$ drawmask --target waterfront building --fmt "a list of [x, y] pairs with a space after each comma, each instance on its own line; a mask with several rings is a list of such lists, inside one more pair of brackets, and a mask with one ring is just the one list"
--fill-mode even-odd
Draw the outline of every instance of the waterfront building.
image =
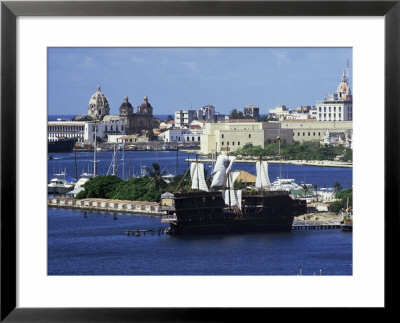
[[145, 143], [149, 142], [149, 138], [148, 137], [136, 134], [134, 135], [109, 135], [108, 138], [108, 143], [127, 144], [141, 143]]
[[243, 115], [246, 117], [250, 117], [255, 118], [259, 117], [259, 107], [257, 107], [251, 104], [243, 108]]
[[320, 100], [316, 102], [317, 110], [318, 111], [317, 118], [318, 121], [353, 121], [352, 97], [351, 90], [347, 79], [344, 71], [343, 70], [342, 79], [338, 86], [336, 93], [328, 94], [324, 100]]
[[70, 138], [77, 138], [77, 142], [83, 142], [85, 139], [85, 130], [87, 126], [88, 122], [83, 121], [77, 122], [79, 121], [48, 121], [48, 141], [51, 142], [58, 141], [59, 139]]
[[96, 134], [97, 138], [107, 140], [109, 135], [124, 135], [126, 127], [124, 122], [120, 120], [120, 116], [108, 115], [104, 116], [102, 120], [98, 122], [87, 122], [85, 126], [85, 141], [90, 143], [94, 142], [95, 134], [95, 127], [96, 129]]
[[335, 121], [319, 121], [319, 122], [315, 119], [309, 119], [305, 120], [286, 120], [281, 122], [281, 128], [283, 129], [292, 130], [293, 141], [297, 142], [312, 141], [316, 141], [320, 142], [326, 135], [327, 131], [337, 133], [344, 133], [352, 131], [352, 121], [343, 121], [339, 122]]
[[239, 148], [242, 148], [245, 144], [250, 144], [254, 146], [260, 146], [264, 148], [266, 144], [273, 142], [280, 135], [282, 142], [293, 142], [293, 131], [290, 129], [279, 129], [280, 127], [279, 122], [256, 122], [245, 119], [241, 119], [234, 122], [228, 122], [206, 123], [200, 140], [201, 146], [201, 153], [208, 154], [216, 151], [219, 152], [225, 152], [234, 151]]
[[165, 143], [172, 142], [185, 142], [185, 135], [191, 133], [189, 129], [181, 129], [176, 128], [172, 129], [168, 129], [162, 132], [161, 133], [158, 137], [159, 139], [164, 141]]

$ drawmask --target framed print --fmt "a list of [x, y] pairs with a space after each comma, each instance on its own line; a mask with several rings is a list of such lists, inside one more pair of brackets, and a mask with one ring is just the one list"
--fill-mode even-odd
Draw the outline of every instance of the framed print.
[[[169, 321], [234, 320], [238, 307], [248, 316], [269, 308], [392, 308], [394, 302], [388, 291], [398, 280], [392, 255], [398, 228], [398, 143], [400, 8], [399, 1], [95, 1], [3, 1], [1, 7], [1, 141], [1, 320], [8, 321]], [[245, 234], [230, 238], [174, 239], [172, 235], [203, 228], [236, 232], [238, 218], [242, 229], [266, 227], [262, 214], [274, 219], [273, 228], [289, 228], [290, 238], [276, 234], [273, 239], [251, 239]], [[286, 167], [282, 167], [282, 157], [291, 142], [315, 142], [313, 157], [288, 158]], [[177, 178], [178, 187], [185, 182], [185, 173], [191, 174], [190, 188], [198, 195], [167, 188], [167, 174]], [[247, 183], [230, 190], [231, 163], [236, 158], [244, 163], [237, 175]], [[208, 183], [207, 171], [218, 177], [218, 155], [228, 161], [221, 184]], [[323, 214], [310, 211], [322, 208], [342, 216], [329, 223], [321, 220]], [[48, 185], [62, 184], [64, 191], [43, 193], [44, 176]], [[183, 216], [178, 207], [188, 199], [198, 206]], [[282, 180], [286, 177], [302, 184], [283, 191]], [[199, 153], [209, 158], [202, 178], [198, 162]], [[317, 88], [309, 107], [299, 98]], [[264, 198], [277, 198], [273, 208], [259, 207]], [[144, 186], [140, 197], [125, 184], [130, 181], [137, 187]], [[74, 142], [67, 154], [56, 150], [68, 141]], [[247, 173], [250, 162], [258, 163], [256, 176]], [[337, 146], [329, 163], [324, 159], [330, 146]], [[353, 233], [342, 232], [352, 226], [352, 205], [356, 209]], [[312, 177], [303, 170], [305, 166], [322, 171]], [[92, 178], [81, 187], [77, 183], [83, 173]], [[269, 187], [267, 195], [258, 195], [256, 188]], [[314, 262], [299, 261], [304, 252]], [[218, 192], [208, 191], [207, 185], [218, 187]], [[258, 147], [275, 147], [271, 153]], [[271, 176], [261, 170], [268, 164]], [[74, 184], [68, 183], [67, 173], [74, 178]], [[167, 158], [168, 168], [158, 161]], [[296, 238], [313, 235], [314, 240]], [[327, 78], [335, 72], [333, 84]], [[142, 217], [143, 212], [157, 217]], [[140, 214], [134, 222], [131, 214]], [[326, 198], [320, 205], [318, 196]], [[315, 232], [293, 232], [301, 229]]]

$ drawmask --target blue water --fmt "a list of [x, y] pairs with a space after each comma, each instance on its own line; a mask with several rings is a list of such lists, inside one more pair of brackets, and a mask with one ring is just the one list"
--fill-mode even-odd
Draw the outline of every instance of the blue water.
[[124, 230], [133, 229], [157, 229], [164, 226], [158, 217], [117, 214], [117, 221], [111, 214], [98, 212], [87, 212], [87, 218], [83, 218], [83, 212], [76, 210], [49, 208], [48, 217], [48, 275], [55, 275], [298, 275], [301, 269], [303, 275], [319, 275], [321, 270], [322, 275], [352, 275], [352, 233], [336, 230], [295, 232], [287, 233], [200, 236], [190, 237], [163, 235], [127, 236]]
[[[343, 188], [352, 188], [352, 168], [337, 168], [327, 167], [305, 166], [282, 164], [281, 167], [277, 164], [269, 164], [269, 176], [271, 181], [277, 178], [281, 172], [283, 178], [294, 178], [297, 184], [316, 184], [319, 188], [326, 187], [332, 187], [335, 182], [339, 182]], [[117, 176], [123, 178], [123, 173], [126, 180], [131, 174], [131, 176], [140, 174], [141, 165], [152, 169], [152, 163], [158, 162], [163, 170], [172, 174], [176, 173], [176, 151], [126, 151], [124, 154], [125, 163], [122, 159], [122, 151], [118, 155], [118, 163]], [[52, 178], [53, 174], [65, 169], [68, 176], [75, 177], [75, 162], [74, 153], [50, 153], [55, 158], [48, 161], [48, 182]], [[93, 172], [93, 152], [79, 152], [77, 155], [77, 170], [78, 176], [84, 172]], [[97, 152], [97, 171], [98, 175], [106, 175], [111, 163], [113, 152]], [[184, 160], [189, 157], [195, 158], [194, 154], [179, 152], [177, 173], [182, 174], [188, 169], [188, 163]], [[243, 169], [255, 175], [255, 163], [235, 163], [233, 169]], [[211, 174], [211, 163], [205, 163], [208, 174]]]
[[[303, 275], [319, 275], [321, 269], [323, 275], [352, 275], [352, 233], [336, 230], [314, 231], [296, 231], [289, 233], [203, 236], [189, 237], [149, 234], [140, 237], [126, 236], [125, 231], [131, 229], [156, 229], [167, 226], [161, 223], [159, 217], [119, 214], [116, 221], [111, 213], [87, 212], [88, 217], [84, 219], [82, 211], [57, 208], [48, 208], [48, 275], [297, 275], [301, 269]], [[331, 187], [336, 180], [345, 188], [352, 187], [352, 169], [286, 165], [282, 165], [282, 177], [293, 178], [299, 183], [316, 184], [320, 187]], [[152, 162], [157, 162], [169, 172], [175, 174], [176, 152], [139, 152], [125, 152], [125, 177], [127, 177], [129, 163], [137, 174], [142, 166], [151, 167]], [[65, 168], [70, 176], [75, 175], [75, 161], [73, 152], [53, 154], [55, 159], [48, 161], [48, 179], [55, 172]], [[77, 153], [78, 175], [84, 171], [93, 171], [93, 153]], [[98, 174], [106, 174], [111, 161], [112, 152], [99, 152]], [[195, 156], [179, 152], [177, 173], [181, 174], [187, 169], [188, 163], [183, 159]], [[269, 165], [270, 179], [279, 176], [279, 165]], [[254, 173], [254, 164], [235, 164], [235, 169], [243, 169]], [[120, 159], [117, 176], [122, 177], [122, 163]]]

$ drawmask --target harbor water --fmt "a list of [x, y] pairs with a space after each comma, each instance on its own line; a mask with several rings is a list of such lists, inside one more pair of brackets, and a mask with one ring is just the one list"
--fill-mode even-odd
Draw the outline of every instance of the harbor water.
[[[113, 214], [87, 210], [87, 218], [81, 210], [48, 207], [48, 275], [298, 275], [301, 270], [302, 275], [352, 275], [352, 233], [339, 230], [295, 231], [288, 233], [201, 236], [194, 237], [147, 233], [139, 237], [126, 235], [127, 230], [147, 230], [165, 228], [166, 224], [161, 223], [160, 217], [126, 214]], [[189, 165], [185, 160], [196, 155], [182, 152], [177, 155], [175, 151], [130, 151], [123, 154], [119, 151], [117, 175], [126, 179], [130, 176], [139, 175], [142, 167], [152, 168], [152, 163], [158, 162], [162, 169], [171, 174], [183, 174]], [[344, 188], [352, 188], [352, 169], [342, 168], [271, 164], [268, 171], [272, 181], [282, 173], [282, 178], [293, 178], [298, 183], [315, 184], [319, 187], [332, 187], [336, 181]], [[52, 178], [53, 174], [65, 170], [68, 177], [75, 177], [75, 153], [54, 153], [48, 163], [48, 181]], [[80, 152], [76, 154], [77, 176], [84, 172], [93, 172], [93, 152]], [[99, 152], [97, 167], [99, 176], [107, 174], [112, 158], [113, 152]], [[255, 174], [255, 164], [237, 163], [233, 169], [242, 169]], [[211, 173], [210, 162], [205, 168]]]
[[133, 235], [127, 236], [124, 231], [138, 229], [158, 229], [164, 227], [158, 216], [115, 214], [87, 211], [87, 217], [84, 217], [83, 211], [59, 208], [48, 208], [48, 275], [57, 275], [205, 275], [298, 275], [301, 271], [302, 275], [352, 275], [352, 233], [339, 230], [297, 231], [286, 233], [196, 236], [174, 236], [149, 232], [139, 237]]
[[[190, 158], [195, 158], [195, 154], [183, 152], [169, 151], [118, 151], [118, 159], [117, 176], [127, 179], [131, 176], [135, 176], [140, 175], [141, 169], [146, 167], [151, 169], [153, 163], [158, 163], [163, 171], [172, 174], [184, 174], [190, 164], [184, 160]], [[352, 188], [352, 168], [346, 168], [324, 167], [283, 164], [269, 164], [268, 169], [271, 182], [278, 177], [295, 179], [296, 184], [308, 184], [317, 185], [319, 189], [325, 187], [330, 188], [337, 182], [344, 188]], [[70, 153], [51, 153], [52, 159], [48, 160], [48, 183], [54, 174], [65, 170], [68, 177], [74, 178], [85, 172], [93, 173], [93, 152], [78, 152], [76, 155], [76, 162], [77, 166], [75, 169], [75, 156], [73, 152]], [[106, 175], [110, 168], [113, 156], [113, 152], [109, 151], [103, 152], [97, 152], [97, 175]], [[242, 169], [250, 173], [255, 174], [255, 163], [235, 163], [232, 170]], [[212, 171], [212, 163], [205, 163], [205, 168], [209, 176]]]

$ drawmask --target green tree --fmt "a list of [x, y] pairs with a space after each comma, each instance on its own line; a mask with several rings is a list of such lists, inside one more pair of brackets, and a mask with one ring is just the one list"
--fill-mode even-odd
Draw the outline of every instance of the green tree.
[[341, 188], [340, 183], [336, 181], [333, 185], [333, 187], [332, 187], [335, 193], [335, 196], [337, 196], [339, 191], [341, 190]]
[[160, 192], [163, 188], [167, 187], [167, 184], [162, 177], [164, 175], [168, 172], [165, 171], [167, 170], [161, 171], [160, 165], [157, 163], [152, 163], [153, 169], [148, 168], [147, 170], [151, 179], [151, 183], [155, 191]]
[[111, 198], [112, 192], [118, 185], [123, 182], [122, 179], [112, 175], [105, 176], [98, 176], [91, 178], [88, 182], [83, 185], [84, 190], [79, 193], [76, 197], [77, 199], [84, 198]]
[[302, 184], [301, 187], [302, 193], [303, 191], [303, 196], [306, 197], [308, 192], [308, 188], [306, 184]]
[[337, 194], [337, 200], [331, 203], [329, 209], [336, 214], [338, 214], [341, 210], [345, 210], [348, 208], [346, 207], [352, 208], [352, 190], [351, 188], [342, 191]]

